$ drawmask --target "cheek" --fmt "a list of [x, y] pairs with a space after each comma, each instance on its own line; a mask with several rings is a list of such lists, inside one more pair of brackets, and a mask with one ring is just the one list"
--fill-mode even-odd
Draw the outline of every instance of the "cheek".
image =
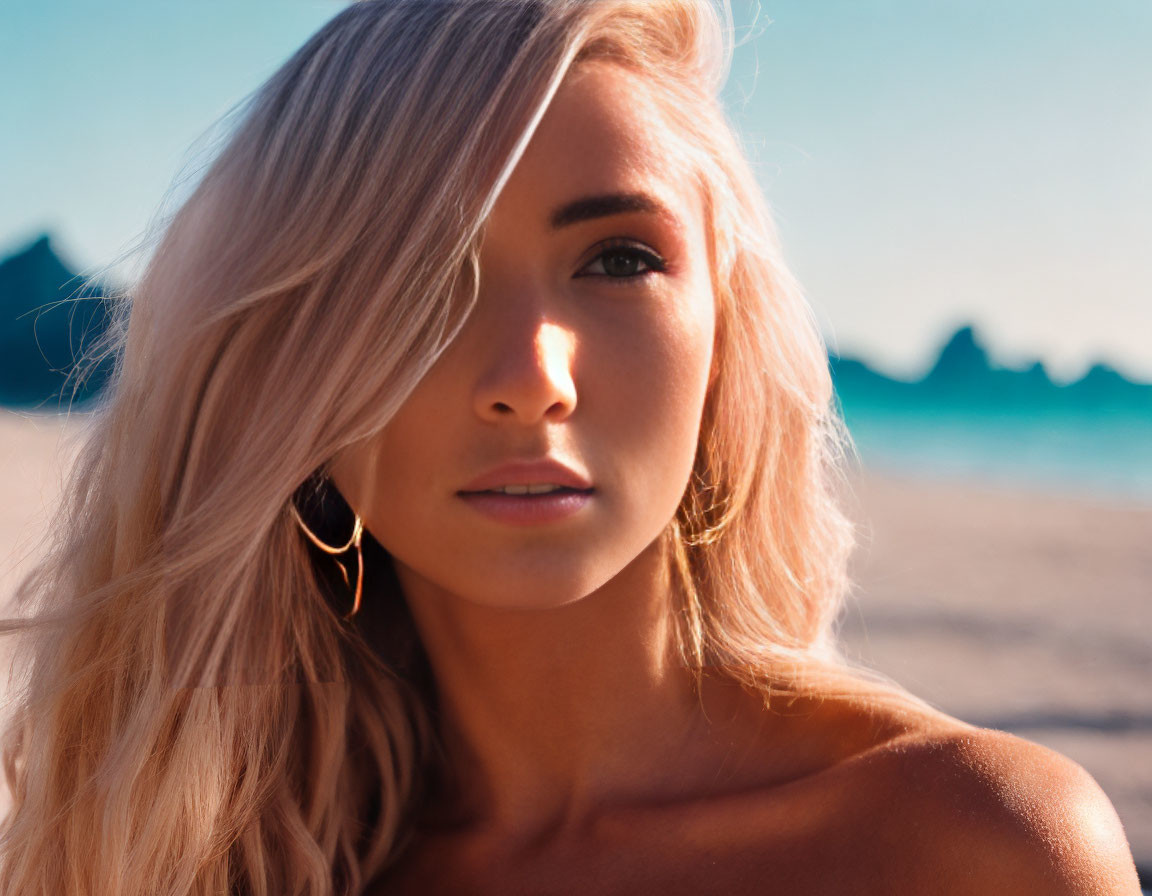
[[612, 350], [612, 359], [606, 358], [597, 367], [600, 379], [596, 391], [605, 406], [606, 416], [614, 422], [614, 434], [606, 443], [618, 458], [627, 458], [623, 484], [632, 507], [658, 515], [672, 515], [688, 481], [695, 455], [711, 364], [714, 324], [710, 295], [707, 307], [685, 306], [675, 314], [656, 315], [626, 335], [627, 339]]

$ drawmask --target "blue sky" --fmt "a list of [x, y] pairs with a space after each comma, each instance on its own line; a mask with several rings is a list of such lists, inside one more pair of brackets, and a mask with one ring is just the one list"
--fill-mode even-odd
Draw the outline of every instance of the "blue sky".
[[[917, 374], [956, 324], [974, 319], [997, 354], [1008, 363], [1041, 356], [1061, 379], [1077, 376], [1092, 359], [1106, 358], [1130, 374], [1152, 380], [1152, 48], [1152, 4], [1145, 0], [934, 0], [732, 0], [738, 26], [756, 35], [738, 50], [726, 98], [779, 220], [788, 258], [805, 286], [832, 347], [864, 355], [893, 373]], [[86, 271], [108, 263], [142, 231], [202, 134], [344, 4], [330, 0], [6, 0], [0, 31], [0, 83], [19, 86], [0, 94], [0, 254], [49, 229], [67, 260]]]

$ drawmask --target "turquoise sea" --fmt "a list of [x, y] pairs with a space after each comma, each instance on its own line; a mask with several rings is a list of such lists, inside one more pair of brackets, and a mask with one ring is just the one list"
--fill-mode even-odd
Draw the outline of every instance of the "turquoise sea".
[[1114, 499], [1152, 506], [1152, 414], [1060, 411], [1025, 413], [982, 408], [929, 407], [869, 402], [844, 407], [844, 415], [864, 466], [878, 471], [982, 481], [997, 485]]

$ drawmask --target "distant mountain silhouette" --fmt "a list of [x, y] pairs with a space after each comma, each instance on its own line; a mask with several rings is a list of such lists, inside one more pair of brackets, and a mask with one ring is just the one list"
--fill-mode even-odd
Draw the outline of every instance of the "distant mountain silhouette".
[[[914, 382], [890, 378], [857, 359], [831, 355], [830, 364], [838, 395], [847, 412], [874, 407], [911, 411], [949, 409], [1013, 413], [1031, 412], [1134, 413], [1152, 418], [1152, 384], [1133, 383], [1107, 364], [1097, 363], [1079, 380], [1066, 386], [1054, 383], [1039, 360], [1020, 370], [1000, 366], [991, 359], [972, 325], [959, 327], [942, 348], [934, 365], [923, 378]], [[107, 286], [83, 287], [82, 280], [56, 255], [46, 234], [0, 263], [0, 405], [19, 407], [53, 406], [58, 401], [70, 402], [72, 383], [65, 380], [77, 360], [108, 327], [110, 306]], [[111, 363], [105, 362], [95, 368], [75, 397], [81, 403], [97, 394], [111, 374]]]
[[[27, 247], [0, 262], [0, 405], [15, 407], [54, 407], [62, 401], [65, 407], [72, 402], [72, 385], [66, 378], [83, 355], [108, 328], [110, 306], [104, 287], [84, 287], [81, 278], [67, 267], [52, 248], [49, 235], [42, 235]], [[81, 404], [101, 390], [111, 371], [111, 363], [105, 362], [95, 368], [74, 397]]]
[[971, 324], [958, 328], [942, 348], [932, 368], [917, 382], [889, 378], [856, 359], [831, 356], [830, 361], [837, 392], [846, 410], [873, 405], [903, 405], [914, 411], [917, 406], [993, 412], [1129, 412], [1152, 416], [1152, 385], [1132, 382], [1110, 366], [1097, 362], [1081, 379], [1066, 385], [1054, 383], [1040, 360], [1018, 370], [994, 364]]

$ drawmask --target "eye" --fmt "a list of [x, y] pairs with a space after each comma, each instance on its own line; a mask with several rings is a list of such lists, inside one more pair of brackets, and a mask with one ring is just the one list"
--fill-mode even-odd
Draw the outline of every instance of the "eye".
[[606, 276], [613, 279], [625, 280], [663, 271], [666, 266], [665, 261], [657, 254], [636, 244], [626, 241], [613, 241], [601, 247], [600, 252], [591, 263], [575, 276]]

